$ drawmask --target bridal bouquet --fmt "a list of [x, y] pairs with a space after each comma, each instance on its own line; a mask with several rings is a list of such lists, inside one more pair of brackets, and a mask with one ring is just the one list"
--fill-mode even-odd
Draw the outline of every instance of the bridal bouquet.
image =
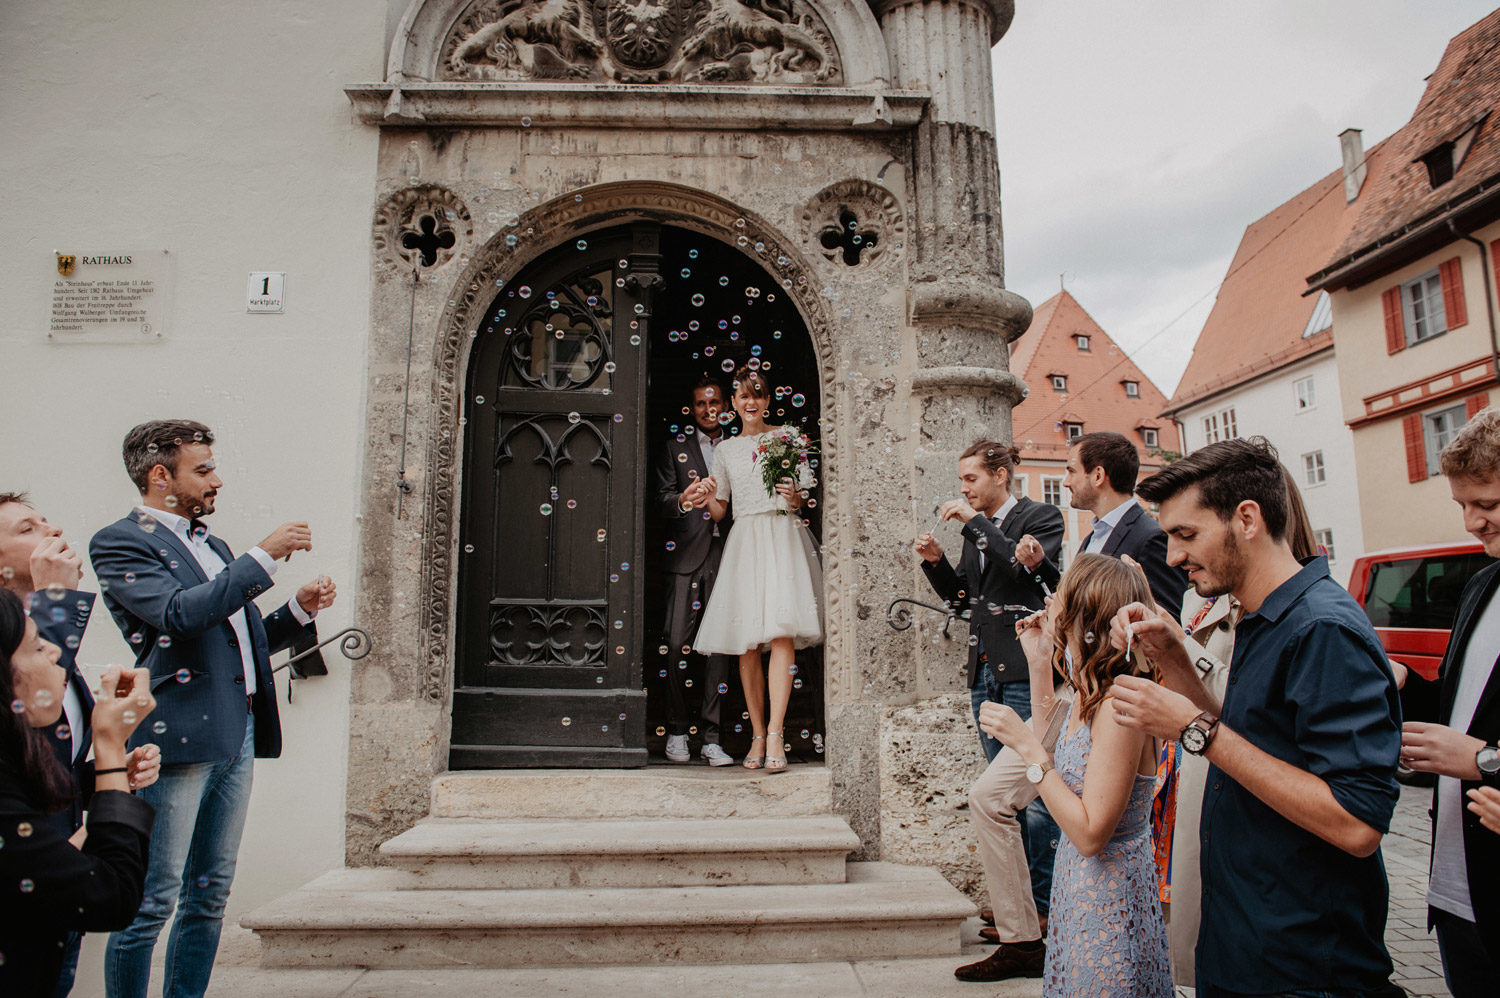
[[[776, 486], [781, 479], [790, 478], [795, 482], [799, 480], [799, 466], [807, 461], [810, 455], [818, 454], [816, 441], [793, 427], [783, 426], [765, 435], [758, 446], [755, 459], [760, 462], [764, 485], [772, 499], [779, 498]], [[786, 515], [788, 510], [777, 508], [777, 515]]]

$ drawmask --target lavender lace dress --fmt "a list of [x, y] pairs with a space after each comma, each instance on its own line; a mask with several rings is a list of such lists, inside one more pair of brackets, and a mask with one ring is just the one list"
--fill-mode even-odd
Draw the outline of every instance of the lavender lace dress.
[[[1092, 998], [1172, 998], [1166, 931], [1158, 902], [1149, 820], [1155, 776], [1137, 774], [1126, 809], [1112, 838], [1096, 856], [1085, 859], [1064, 836], [1057, 849], [1052, 889], [1043, 995]], [[1059, 738], [1055, 754], [1055, 767], [1073, 792], [1082, 793], [1085, 768], [1092, 745], [1088, 723]]]

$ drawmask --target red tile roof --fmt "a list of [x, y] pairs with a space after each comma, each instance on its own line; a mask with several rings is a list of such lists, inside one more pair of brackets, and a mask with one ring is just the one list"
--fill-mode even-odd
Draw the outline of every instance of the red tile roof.
[[[1303, 338], [1318, 297], [1304, 296], [1306, 275], [1328, 257], [1360, 213], [1360, 201], [1346, 206], [1342, 172], [1339, 168], [1247, 227], [1168, 409], [1173, 412], [1334, 345], [1331, 329]], [[1384, 142], [1365, 155], [1373, 171], [1386, 157]]]
[[[1492, 187], [1500, 171], [1500, 113], [1490, 113], [1500, 109], [1500, 13], [1499, 9], [1452, 38], [1408, 123], [1385, 143], [1389, 147], [1382, 169], [1372, 168], [1358, 203], [1361, 210], [1350, 232], [1322, 263], [1323, 273], [1343, 267], [1354, 257], [1359, 257], [1482, 194], [1480, 186]], [[1442, 143], [1458, 136], [1488, 113], [1490, 117], [1484, 121], [1453, 179], [1433, 189], [1421, 158]]]
[[[1156, 423], [1155, 417], [1166, 405], [1165, 397], [1068, 292], [1062, 291], [1036, 308], [1030, 329], [1012, 345], [1010, 368], [1030, 386], [1030, 396], [1012, 410], [1013, 439], [1022, 452], [1022, 460], [1065, 460], [1067, 448], [1062, 422], [1082, 422], [1084, 432], [1111, 430], [1122, 433], [1137, 443], [1144, 464], [1160, 465], [1141, 443], [1140, 425], [1157, 427], [1159, 449], [1181, 451], [1176, 427], [1168, 422]], [[1049, 376], [1055, 373], [1067, 376], [1068, 392], [1054, 392]], [[1125, 381], [1137, 382], [1139, 398], [1126, 396]], [[1075, 336], [1090, 336], [1090, 350], [1079, 351]]]

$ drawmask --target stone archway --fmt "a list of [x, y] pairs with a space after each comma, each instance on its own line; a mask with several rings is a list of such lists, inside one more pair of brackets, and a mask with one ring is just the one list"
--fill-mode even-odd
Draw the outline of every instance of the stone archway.
[[[587, 188], [539, 206], [523, 214], [476, 253], [454, 286], [440, 320], [433, 359], [432, 399], [421, 548], [421, 698], [437, 706], [450, 703], [453, 661], [462, 449], [459, 427], [470, 343], [498, 286], [502, 286], [544, 252], [598, 230], [641, 219], [695, 231], [738, 249], [773, 276], [793, 302], [806, 325], [816, 359], [824, 417], [821, 425], [823, 480], [836, 483], [839, 465], [838, 398], [834, 364], [833, 319], [810, 265], [790, 241], [762, 219], [713, 194], [658, 182], [626, 182]], [[839, 647], [842, 634], [839, 516], [827, 515], [823, 526], [827, 665], [824, 689], [831, 690], [847, 668]], [[825, 509], [833, 512], [837, 490], [830, 486]]]

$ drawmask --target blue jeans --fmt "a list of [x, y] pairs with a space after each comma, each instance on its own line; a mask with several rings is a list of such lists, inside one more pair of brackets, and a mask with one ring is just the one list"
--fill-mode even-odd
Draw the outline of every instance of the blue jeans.
[[226, 903], [230, 893], [251, 790], [254, 752], [254, 719], [247, 717], [245, 739], [238, 756], [218, 762], [163, 766], [158, 782], [136, 793], [156, 809], [142, 905], [130, 927], [111, 935], [105, 953], [106, 992], [109, 998], [146, 998], [153, 950], [162, 927], [177, 909], [167, 946], [162, 994], [166, 998], [195, 998], [205, 993], [215, 960]]
[[79, 932], [70, 932], [63, 951], [63, 964], [59, 978], [53, 992], [53, 998], [66, 998], [70, 993], [76, 977], [76, 972], [83, 934]]
[[[1060, 831], [1041, 798], [1037, 797], [1018, 817], [1023, 829], [1022, 837], [1030, 873], [1036, 907], [1039, 917], [1049, 914], [1052, 877], [1056, 849], [1060, 838]], [[998, 684], [986, 664], [981, 671], [982, 677], [971, 690], [971, 706], [977, 726], [980, 704], [987, 700], [1012, 707], [1022, 719], [1029, 720], [1032, 714], [1029, 682], [1025, 680]], [[1003, 745], [981, 730], [978, 735], [988, 763], [992, 762]]]

